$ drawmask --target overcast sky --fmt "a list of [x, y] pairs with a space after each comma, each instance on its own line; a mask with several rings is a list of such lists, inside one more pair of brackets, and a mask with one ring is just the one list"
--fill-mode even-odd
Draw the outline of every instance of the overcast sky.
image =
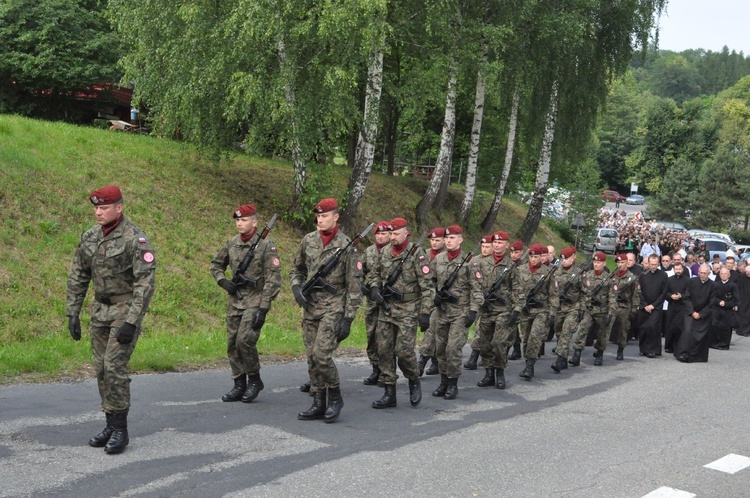
[[730, 50], [742, 51], [746, 57], [750, 55], [750, 0], [668, 0], [667, 13], [662, 15], [660, 25], [659, 48], [676, 51], [701, 48], [717, 52], [726, 44]]

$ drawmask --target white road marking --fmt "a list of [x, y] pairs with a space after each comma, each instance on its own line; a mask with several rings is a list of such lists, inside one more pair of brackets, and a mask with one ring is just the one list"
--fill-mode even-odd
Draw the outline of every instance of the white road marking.
[[750, 458], [740, 455], [730, 454], [706, 465], [704, 467], [723, 472], [733, 474], [750, 466]]
[[686, 491], [680, 490], [665, 486], [663, 486], [643, 496], [642, 498], [693, 498], [697, 495]]

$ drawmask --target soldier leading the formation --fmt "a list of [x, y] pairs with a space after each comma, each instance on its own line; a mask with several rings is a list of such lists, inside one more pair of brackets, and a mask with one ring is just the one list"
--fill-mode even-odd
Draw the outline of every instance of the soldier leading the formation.
[[[436, 356], [435, 326], [437, 317], [437, 311], [433, 310], [430, 316], [430, 327], [424, 331], [424, 336], [419, 350], [420, 354], [419, 365], [420, 376], [424, 373], [428, 375], [436, 375], [439, 373], [437, 357]], [[445, 243], [444, 239], [445, 233], [445, 229], [438, 227], [432, 229], [427, 236], [431, 246], [429, 256], [433, 279], [433, 286], [436, 285], [436, 273], [434, 270], [434, 261], [438, 254], [442, 253], [445, 249]], [[428, 361], [432, 362], [426, 372], [425, 368]]]
[[391, 228], [389, 222], [384, 220], [378, 223], [373, 230], [375, 243], [367, 247], [362, 256], [363, 274], [362, 294], [367, 297], [365, 305], [365, 326], [367, 342], [366, 350], [368, 358], [372, 367], [372, 373], [362, 381], [364, 385], [384, 385], [380, 379], [381, 371], [379, 367], [377, 329], [379, 309], [379, 305], [369, 298], [371, 290], [366, 282], [372, 269], [377, 267], [377, 261], [383, 248], [390, 242], [390, 232]]
[[156, 262], [154, 252], [144, 232], [123, 215], [123, 196], [118, 186], [107, 186], [91, 192], [89, 199], [93, 205], [97, 224], [82, 235], [68, 276], [66, 314], [69, 320], [69, 330], [74, 340], [78, 341], [81, 337], [80, 311], [90, 283], [94, 285], [94, 300], [91, 306], [90, 334], [102, 410], [106, 417], [106, 428], [89, 440], [89, 445], [103, 448], [110, 454], [121, 453], [129, 443], [127, 420], [130, 403], [130, 382], [128, 364], [141, 331], [141, 325], [154, 292]]
[[555, 348], [556, 360], [552, 367], [555, 372], [559, 373], [567, 367], [571, 339], [583, 318], [583, 305], [581, 301], [583, 265], [580, 267], [574, 266], [577, 253], [576, 248], [571, 246], [561, 250], [561, 265], [557, 275], [558, 282], [560, 286], [559, 299], [560, 306], [557, 315], [557, 344]]

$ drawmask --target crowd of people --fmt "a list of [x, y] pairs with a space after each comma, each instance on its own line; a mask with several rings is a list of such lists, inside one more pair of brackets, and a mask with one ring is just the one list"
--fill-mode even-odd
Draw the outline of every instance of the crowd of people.
[[[557, 250], [536, 242], [525, 248], [521, 241], [511, 242], [507, 231], [500, 230], [480, 238], [478, 255], [463, 249], [464, 231], [459, 225], [433, 228], [415, 243], [407, 219], [399, 217], [374, 223], [351, 239], [338, 229], [338, 201], [327, 197], [313, 207], [317, 228], [303, 237], [294, 254], [289, 275], [294, 300], [303, 311], [301, 331], [307, 355], [308, 379], [299, 388], [314, 398], [310, 407], [296, 415], [299, 420], [337, 421], [345, 403], [333, 353], [348, 336], [358, 310], [363, 303], [368, 357], [372, 370], [362, 383], [383, 388], [383, 395], [372, 402], [372, 409], [396, 408], [398, 370], [407, 379], [409, 405], [421, 404], [423, 375], [440, 375], [433, 397], [456, 400], [463, 370], [485, 367], [478, 387], [507, 389], [506, 370], [511, 360], [525, 359], [519, 378], [532, 381], [539, 358], [545, 355], [545, 343], [557, 336], [551, 368], [557, 373], [581, 364], [585, 347], [594, 346], [594, 366], [603, 366], [608, 342], [617, 343], [616, 360], [622, 360], [629, 339], [637, 339], [640, 354], [651, 359], [668, 352], [682, 362], [707, 361], [709, 348], [729, 349], [733, 331], [746, 336], [750, 330], [750, 265], [735, 270], [733, 254], [727, 254], [727, 262], [714, 269], [700, 260], [691, 266], [689, 248], [680, 234], [653, 232], [659, 228], [612, 213], [601, 222], [623, 232], [623, 250], [615, 255], [616, 268], [610, 272], [604, 252], [582, 257], [573, 246]], [[90, 193], [97, 224], [82, 235], [68, 278], [66, 313], [72, 338], [81, 339], [80, 311], [90, 283], [94, 286], [90, 331], [101, 404], [108, 425], [88, 443], [116, 455], [128, 445], [127, 417], [130, 404], [130, 380], [127, 366], [141, 332], [141, 324], [154, 291], [156, 259], [146, 234], [124, 216], [122, 193], [117, 186], [108, 186]], [[264, 388], [256, 343], [281, 287], [281, 258], [268, 235], [275, 217], [260, 231], [254, 204], [244, 204], [232, 211], [238, 233], [222, 246], [210, 263], [210, 274], [227, 295], [227, 351], [233, 385], [221, 401], [252, 403]], [[474, 334], [469, 359], [463, 364], [463, 350], [473, 326]], [[372, 231], [374, 242], [362, 251], [356, 246]], [[419, 329], [425, 334], [417, 347]]]

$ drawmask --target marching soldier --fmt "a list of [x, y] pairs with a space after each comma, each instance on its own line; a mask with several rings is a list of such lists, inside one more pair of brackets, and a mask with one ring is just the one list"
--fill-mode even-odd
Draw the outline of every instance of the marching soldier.
[[[423, 340], [420, 346], [420, 358], [418, 363], [420, 376], [424, 373], [428, 375], [437, 375], [439, 372], [436, 352], [435, 329], [435, 321], [437, 317], [437, 313], [434, 309], [431, 314], [430, 325], [429, 329], [425, 330]], [[431, 230], [427, 236], [430, 242], [431, 248], [429, 252], [429, 258], [432, 271], [433, 281], [433, 286], [436, 285], [436, 274], [434, 270], [434, 261], [438, 254], [444, 251], [445, 247], [444, 237], [446, 232], [443, 228], [437, 227]], [[430, 367], [425, 371], [426, 363], [431, 360]]]
[[438, 255], [435, 259], [434, 264], [437, 275], [437, 292], [434, 300], [437, 307], [436, 332], [438, 365], [442, 380], [432, 395], [450, 400], [456, 398], [458, 393], [457, 381], [461, 373], [462, 347], [466, 344], [469, 327], [475, 322], [478, 310], [483, 301], [483, 295], [481, 287], [482, 274], [478, 262], [470, 261], [468, 255], [461, 250], [462, 229], [454, 224], [445, 229], [445, 252]]
[[408, 380], [410, 404], [415, 407], [420, 403], [422, 397], [419, 370], [415, 353], [417, 325], [424, 330], [428, 330], [430, 325], [430, 312], [434, 295], [434, 288], [430, 266], [424, 251], [417, 245], [408, 240], [407, 221], [403, 218], [394, 218], [390, 223], [390, 242], [381, 253], [367, 277], [371, 292], [371, 300], [380, 305], [377, 329], [379, 363], [385, 390], [383, 397], [372, 404], [373, 408], [380, 409], [396, 406], [396, 359], [400, 369]]
[[[475, 325], [473, 339], [470, 346], [471, 350], [470, 356], [464, 364], [463, 367], [469, 370], [477, 370], [477, 364], [480, 354], [480, 348], [479, 344], [480, 340], [481, 330], [479, 319]], [[481, 252], [480, 267], [482, 261], [493, 255], [493, 234], [485, 235], [480, 239], [480, 248]]]
[[559, 311], [557, 312], [558, 334], [557, 344], [555, 350], [557, 357], [552, 369], [558, 373], [567, 368], [570, 341], [575, 331], [583, 318], [583, 309], [581, 300], [583, 268], [575, 267], [576, 251], [575, 247], [570, 246], [561, 251], [561, 266], [557, 274], [557, 279], [560, 286], [559, 300], [560, 304]]
[[[372, 373], [362, 381], [364, 385], [383, 385], [380, 379], [381, 372], [378, 361], [378, 343], [376, 331], [378, 322], [379, 306], [369, 298], [371, 290], [367, 284], [363, 283], [362, 294], [368, 297], [365, 306], [365, 324], [367, 340], [367, 355], [372, 367]], [[390, 227], [389, 222], [384, 220], [378, 223], [374, 229], [374, 233], [375, 243], [369, 246], [364, 252], [362, 258], [364, 279], [366, 281], [371, 270], [377, 267], [377, 260], [379, 259], [382, 249], [390, 242]]]
[[638, 303], [637, 298], [637, 290], [638, 286], [637, 277], [628, 270], [628, 256], [624, 253], [620, 253], [615, 257], [617, 268], [613, 277], [613, 284], [612, 291], [614, 292], [616, 303], [614, 318], [616, 330], [617, 353], [616, 360], [624, 360], [624, 348], [626, 347], [628, 335], [631, 328], [630, 322], [634, 319]]
[[513, 283], [517, 266], [508, 253], [509, 240], [508, 233], [504, 231], [497, 231], [492, 236], [493, 255], [481, 260], [480, 265], [482, 276], [482, 287], [484, 294], [484, 302], [480, 309], [477, 328], [479, 329], [479, 345], [485, 368], [485, 377], [478, 382], [478, 387], [494, 386], [498, 389], [505, 389], [506, 385], [504, 370], [506, 368], [508, 351], [513, 341], [513, 329], [511, 325], [517, 322], [517, 315], [513, 317], [514, 302]]
[[82, 235], [68, 276], [66, 313], [70, 335], [77, 341], [81, 339], [80, 311], [90, 283], [94, 285], [94, 301], [91, 307], [90, 335], [102, 410], [106, 417], [106, 427], [88, 441], [91, 447], [103, 447], [108, 454], [121, 453], [129, 443], [127, 420], [130, 403], [130, 379], [128, 373], [128, 364], [140, 334], [142, 322], [154, 292], [156, 262], [153, 250], [144, 232], [123, 215], [123, 198], [118, 186], [108, 186], [91, 192], [89, 199], [93, 205], [97, 224]]
[[541, 346], [547, 335], [550, 326], [554, 324], [555, 313], [559, 307], [558, 286], [554, 274], [557, 266], [546, 266], [542, 264], [543, 254], [548, 253], [547, 247], [537, 243], [531, 245], [528, 252], [529, 262], [519, 267], [514, 285], [517, 290], [517, 301], [515, 301], [515, 309], [521, 317], [520, 322], [520, 333], [526, 365], [524, 369], [519, 376], [528, 380], [532, 379], [534, 375], [534, 366], [539, 354]]
[[593, 324], [596, 350], [594, 354], [595, 359], [594, 366], [601, 366], [603, 362], [603, 354], [609, 338], [609, 332], [616, 309], [616, 297], [613, 286], [611, 275], [604, 271], [606, 264], [606, 255], [602, 252], [596, 252], [593, 256], [593, 269], [583, 273], [583, 297], [584, 317], [580, 324], [574, 347], [574, 355], [570, 362], [574, 366], [579, 366], [581, 354], [585, 346], [586, 337]]
[[[508, 360], [515, 360], [520, 359], [522, 355], [521, 350], [521, 342], [517, 324], [511, 327], [513, 331], [513, 350], [509, 353]], [[512, 260], [516, 265], [517, 268], [523, 263], [520, 261], [523, 256], [523, 244], [519, 239], [510, 245], [510, 256]]]
[[[339, 217], [337, 201], [331, 197], [320, 201], [313, 209], [316, 216], [317, 230], [306, 235], [294, 255], [290, 276], [293, 294], [298, 305], [304, 309], [302, 327], [308, 362], [308, 371], [314, 401], [309, 409], [297, 415], [300, 420], [324, 419], [325, 423], [332, 423], [338, 418], [344, 403], [341, 395], [339, 374], [332, 357], [340, 342], [348, 337], [352, 323], [362, 300], [361, 287], [362, 265], [356, 253], [356, 247], [343, 252], [351, 240], [338, 229], [337, 222]], [[305, 295], [303, 288], [307, 278], [312, 276], [331, 259], [340, 247], [343, 251], [338, 262], [325, 279], [332, 287]]]
[[[237, 207], [233, 213], [238, 234], [230, 239], [217, 253], [211, 262], [210, 271], [216, 282], [228, 293], [227, 320], [227, 350], [234, 387], [221, 398], [225, 402], [252, 402], [264, 387], [259, 371], [260, 365], [257, 348], [257, 343], [272, 301], [278, 296], [281, 285], [280, 260], [274, 244], [258, 232], [256, 211], [253, 203]], [[237, 278], [227, 279], [225, 273], [228, 267], [233, 275], [237, 275], [245, 257], [251, 258], [244, 272]]]

